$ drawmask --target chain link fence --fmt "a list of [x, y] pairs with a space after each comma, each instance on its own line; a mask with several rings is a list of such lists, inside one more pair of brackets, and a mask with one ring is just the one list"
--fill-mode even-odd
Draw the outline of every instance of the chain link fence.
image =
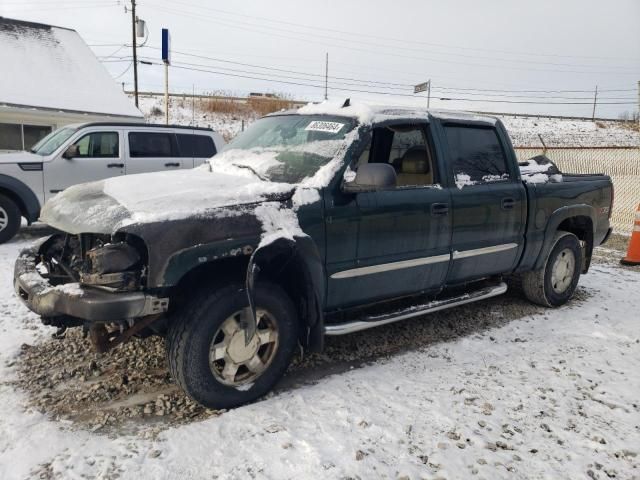
[[541, 147], [516, 147], [516, 153], [519, 161], [525, 160], [537, 155], [544, 154], [557, 164], [561, 171], [569, 173], [605, 173], [611, 177], [614, 185], [614, 203], [611, 221], [615, 231], [622, 233], [631, 233], [634, 222], [636, 209], [640, 201], [640, 148], [630, 147], [595, 147], [591, 148], [577, 147], [562, 147], [548, 148], [545, 153]]

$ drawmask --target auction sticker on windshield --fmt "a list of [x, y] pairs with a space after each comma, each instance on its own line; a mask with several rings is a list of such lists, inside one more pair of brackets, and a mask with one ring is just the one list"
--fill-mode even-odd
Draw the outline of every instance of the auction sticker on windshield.
[[304, 130], [311, 131], [317, 131], [331, 133], [337, 133], [341, 130], [344, 125], [345, 124], [337, 122], [319, 121], [312, 121]]

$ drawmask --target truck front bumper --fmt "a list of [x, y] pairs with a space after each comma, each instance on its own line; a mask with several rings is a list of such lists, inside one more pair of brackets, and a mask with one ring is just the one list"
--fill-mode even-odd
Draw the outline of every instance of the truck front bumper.
[[169, 302], [168, 298], [161, 298], [141, 292], [113, 292], [72, 284], [53, 286], [36, 269], [39, 245], [35, 245], [22, 251], [15, 263], [14, 276], [14, 285], [15, 291], [29, 309], [44, 318], [67, 316], [86, 321], [106, 323], [138, 318], [167, 312]]

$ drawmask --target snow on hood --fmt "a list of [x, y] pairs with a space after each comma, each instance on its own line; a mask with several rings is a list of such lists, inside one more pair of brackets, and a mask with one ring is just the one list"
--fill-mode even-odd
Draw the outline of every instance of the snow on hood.
[[40, 163], [44, 160], [42, 156], [25, 151], [17, 152], [6, 153], [0, 154], [0, 164], [28, 163]]
[[[181, 219], [198, 215], [227, 216], [231, 213], [215, 210], [233, 205], [256, 204], [254, 213], [261, 222], [263, 230], [260, 248], [279, 238], [290, 238], [305, 236], [298, 223], [297, 211], [301, 207], [321, 200], [320, 190], [328, 185], [342, 166], [347, 149], [360, 134], [357, 128], [347, 134], [337, 152], [332, 150], [333, 158], [317, 170], [313, 176], [305, 178], [298, 184], [282, 183], [261, 180], [251, 170], [237, 166], [245, 164], [258, 171], [274, 163], [277, 152], [256, 150], [252, 151], [226, 150], [200, 167], [190, 170], [141, 174], [114, 178], [70, 187], [53, 198], [43, 206], [40, 220], [60, 230], [73, 234], [88, 232], [110, 234], [127, 225]], [[285, 206], [273, 197], [293, 194], [291, 208]], [[299, 147], [317, 152], [319, 147], [330, 147], [329, 142], [311, 142], [315, 145]], [[253, 157], [253, 162], [245, 162], [249, 157]]]
[[268, 182], [254, 178], [217, 172], [212, 173], [207, 165], [195, 169], [169, 172], [159, 172], [118, 177], [71, 187], [60, 193], [46, 203], [39, 219], [53, 227], [72, 234], [87, 232], [110, 234], [127, 225], [181, 219], [194, 216], [211, 214], [216, 209], [228, 206], [262, 202], [274, 196], [292, 193], [295, 187], [291, 184]]

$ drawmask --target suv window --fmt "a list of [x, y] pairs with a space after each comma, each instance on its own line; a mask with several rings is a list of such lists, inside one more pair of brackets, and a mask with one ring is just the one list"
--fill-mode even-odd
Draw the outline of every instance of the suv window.
[[216, 154], [216, 149], [212, 138], [204, 135], [184, 134], [178, 134], [176, 135], [181, 157], [210, 158]]
[[379, 127], [374, 129], [371, 144], [367, 147], [358, 160], [358, 166], [364, 163], [390, 163], [397, 172], [397, 187], [421, 186], [422, 185], [434, 185], [434, 166], [432, 150], [426, 131], [421, 125], [394, 125], [386, 127]]
[[504, 151], [494, 128], [487, 127], [476, 127], [452, 125], [445, 125], [444, 128], [450, 153], [455, 180], [458, 186], [500, 181], [510, 178]]
[[175, 134], [167, 132], [130, 132], [128, 136], [129, 140], [129, 151], [130, 157], [137, 157], [141, 158], [148, 157], [176, 157]]
[[114, 158], [119, 157], [119, 140], [117, 132], [93, 132], [85, 135], [75, 142], [75, 144], [78, 148], [78, 157], [91, 158]]

